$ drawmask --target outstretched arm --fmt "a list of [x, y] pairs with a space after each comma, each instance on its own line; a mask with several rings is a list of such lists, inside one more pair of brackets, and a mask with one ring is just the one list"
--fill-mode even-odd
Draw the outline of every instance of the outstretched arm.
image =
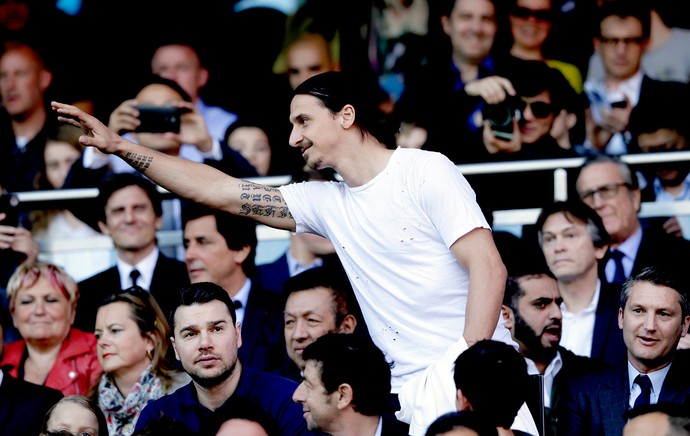
[[52, 101], [51, 106], [58, 114], [58, 120], [79, 127], [84, 134], [80, 138], [80, 143], [86, 146], [93, 146], [106, 153], [118, 155], [134, 168], [162, 187], [184, 198], [238, 215], [248, 216], [261, 223], [277, 228], [293, 231], [296, 225], [282, 195], [278, 189], [234, 178], [208, 166], [177, 157], [170, 156], [131, 142], [118, 135], [94, 117], [74, 106]]

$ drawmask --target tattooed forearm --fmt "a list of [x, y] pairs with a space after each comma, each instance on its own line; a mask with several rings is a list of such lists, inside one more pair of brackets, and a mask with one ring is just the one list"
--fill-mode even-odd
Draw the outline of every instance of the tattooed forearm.
[[269, 217], [278, 218], [293, 218], [283, 198], [278, 189], [272, 187], [249, 183], [239, 185], [243, 191], [240, 195], [240, 199], [245, 202], [240, 209], [240, 215]]
[[261, 216], [279, 218], [293, 218], [287, 206], [261, 205], [257, 205], [245, 203], [241, 206], [240, 211], [240, 215], [253, 216]]
[[150, 166], [154, 158], [151, 156], [140, 155], [132, 152], [127, 152], [124, 157], [125, 161], [126, 161], [137, 170], [141, 172], [145, 172]]

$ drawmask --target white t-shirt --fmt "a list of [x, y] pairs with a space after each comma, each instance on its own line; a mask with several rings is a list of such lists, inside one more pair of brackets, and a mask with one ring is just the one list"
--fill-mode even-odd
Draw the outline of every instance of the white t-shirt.
[[[422, 150], [397, 148], [383, 171], [365, 185], [352, 188], [341, 182], [304, 182], [282, 186], [280, 190], [297, 224], [296, 231], [318, 234], [331, 240], [348, 275], [373, 340], [394, 364], [392, 368], [392, 391], [397, 393], [402, 383], [443, 355], [444, 351], [463, 335], [470, 274], [459, 263], [449, 248], [457, 239], [476, 228], [490, 228], [476, 202], [474, 192], [456, 166], [442, 154]], [[495, 337], [505, 338], [507, 330], [499, 323], [501, 331]]]

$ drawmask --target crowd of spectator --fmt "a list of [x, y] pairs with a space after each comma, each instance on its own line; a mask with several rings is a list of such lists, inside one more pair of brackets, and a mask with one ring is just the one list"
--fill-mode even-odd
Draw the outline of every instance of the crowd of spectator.
[[[690, 254], [690, 219], [684, 216], [641, 217], [641, 203], [690, 200], [690, 163], [680, 159], [645, 165], [626, 164], [625, 155], [690, 151], [690, 8], [679, 0], [372, 0], [331, 6], [320, 0], [212, 2], [150, 1], [144, 2], [0, 0], [0, 435], [70, 434], [149, 435], [165, 434], [370, 435], [512, 434], [533, 436], [650, 434], [648, 427], [690, 435], [690, 380], [684, 366], [689, 358], [690, 294], [686, 255]], [[555, 201], [551, 171], [461, 175], [460, 164], [530, 161], [582, 157], [582, 164], [568, 170], [568, 200]], [[257, 223], [291, 231], [288, 248], [275, 261], [256, 265]], [[17, 192], [97, 188], [97, 197], [17, 207]], [[515, 233], [490, 232], [494, 210], [539, 208], [538, 218]], [[40, 249], [53, 241], [99, 236], [112, 240], [113, 254], [86, 249], [48, 256]], [[156, 233], [176, 229], [183, 237], [173, 247], [161, 247]], [[276, 188], [247, 181], [289, 175], [290, 183]]]

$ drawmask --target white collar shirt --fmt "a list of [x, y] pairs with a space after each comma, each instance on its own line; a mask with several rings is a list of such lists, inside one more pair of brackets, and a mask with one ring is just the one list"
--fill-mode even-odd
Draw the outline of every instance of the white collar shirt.
[[[659, 395], [665, 379], [669, 371], [672, 363], [663, 368], [646, 374], [649, 378], [652, 384], [652, 391], [650, 395], [650, 403], [655, 405], [658, 401]], [[628, 360], [628, 383], [630, 395], [629, 396], [629, 404], [631, 408], [633, 407], [637, 398], [641, 392], [641, 388], [635, 381], [636, 377], [640, 374], [638, 370], [632, 366], [632, 365]]]
[[137, 285], [149, 292], [159, 254], [159, 250], [157, 247], [152, 250], [152, 252], [135, 265], [128, 264], [118, 257], [117, 262], [117, 267], [120, 278], [120, 285], [121, 289], [126, 289], [132, 286], [132, 281], [129, 274], [135, 269], [139, 270], [140, 275], [137, 281]]
[[[563, 366], [563, 362], [560, 354], [557, 350], [556, 356], [550, 361], [543, 374], [543, 387], [544, 391], [543, 393], [544, 407], [551, 408], [551, 394], [553, 387], [554, 378], [559, 372]], [[533, 360], [526, 357], [525, 358], [527, 365], [528, 373], [531, 375], [541, 375]]]
[[[616, 249], [624, 254], [624, 256], [621, 260], [626, 278], [630, 276], [642, 238], [642, 228], [638, 227], [637, 231], [619, 245]], [[605, 269], [605, 274], [608, 282], [612, 283], [615, 272], [615, 260], [611, 257], [607, 262]]]
[[601, 283], [598, 279], [595, 292], [589, 305], [584, 309], [577, 313], [573, 313], [568, 310], [564, 303], [561, 304], [562, 318], [562, 335], [560, 345], [577, 355], [591, 357], [591, 353], [596, 313], [600, 292]]
[[245, 313], [248, 302], [249, 295], [251, 288], [251, 279], [247, 278], [244, 284], [238, 291], [232, 299], [235, 301], [239, 301], [242, 305], [240, 309], [236, 309], [236, 316], [237, 320], [241, 325], [243, 322]]

